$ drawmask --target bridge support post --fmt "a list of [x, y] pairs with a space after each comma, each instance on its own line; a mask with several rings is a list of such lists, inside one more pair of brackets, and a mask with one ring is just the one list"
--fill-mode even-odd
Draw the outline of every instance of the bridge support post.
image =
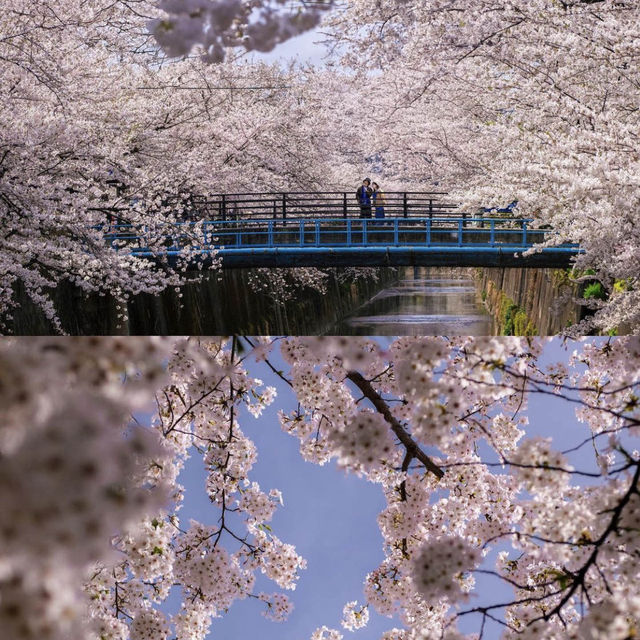
[[490, 223], [490, 244], [492, 247], [495, 246], [495, 220], [491, 218]]
[[286, 193], [283, 193], [282, 196], [282, 208], [283, 220], [286, 219], [287, 208], [286, 199]]
[[305, 241], [305, 229], [304, 222], [302, 219], [299, 224], [299, 241], [300, 247], [304, 247]]
[[346, 218], [347, 218], [347, 192], [343, 193], [343, 217]]
[[407, 194], [406, 191], [403, 195], [403, 215], [406, 219], [408, 216], [408, 205]]
[[527, 223], [524, 219], [522, 222], [522, 243], [523, 247], [527, 246]]
[[462, 246], [463, 242], [463, 227], [464, 219], [462, 219], [458, 221], [458, 246]]

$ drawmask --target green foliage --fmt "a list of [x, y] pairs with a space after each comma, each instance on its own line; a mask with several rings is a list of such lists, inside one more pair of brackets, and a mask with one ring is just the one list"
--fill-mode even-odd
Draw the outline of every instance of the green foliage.
[[621, 280], [615, 280], [613, 287], [613, 291], [616, 293], [620, 293], [631, 290], [631, 285], [628, 279], [623, 279]]
[[514, 303], [512, 302], [506, 306], [503, 318], [503, 335], [510, 336], [516, 335], [515, 332], [515, 326], [514, 322], [515, 316], [519, 309], [519, 307]]
[[587, 285], [584, 290], [583, 297], [585, 299], [591, 299], [606, 300], [607, 296], [606, 292], [603, 286], [600, 282], [592, 282]]
[[566, 273], [567, 280], [576, 280], [583, 277], [588, 276], [595, 276], [597, 272], [593, 269], [583, 269], [569, 268], [565, 270], [554, 270], [554, 278], [557, 273]]
[[596, 274], [595, 270], [593, 269], [589, 269], [583, 270], [573, 269], [573, 275], [576, 279], [577, 278], [585, 276], [592, 276]]
[[570, 284], [572, 276], [574, 278], [574, 274], [572, 269], [568, 268], [569, 269], [554, 269], [552, 272], [552, 282], [554, 287], [558, 287]]
[[558, 583], [561, 590], [566, 589], [571, 582], [573, 577], [570, 573], [564, 571], [560, 571], [556, 569], [551, 569], [547, 572], [552, 576], [553, 576]]
[[513, 319], [514, 331], [514, 335], [519, 336], [529, 336], [537, 334], [536, 328], [530, 320], [523, 309], [518, 308]]
[[529, 319], [524, 310], [520, 307], [509, 297], [502, 293], [500, 297], [499, 312], [499, 317], [500, 334], [507, 336], [522, 336], [537, 335], [537, 330], [535, 326]]

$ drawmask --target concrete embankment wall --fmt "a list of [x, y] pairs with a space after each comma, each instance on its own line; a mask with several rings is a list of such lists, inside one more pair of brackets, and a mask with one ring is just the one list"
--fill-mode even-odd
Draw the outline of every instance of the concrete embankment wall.
[[488, 268], [476, 270], [476, 281], [481, 296], [487, 308], [494, 318], [495, 324], [495, 332], [500, 335], [553, 335], [576, 323], [581, 319], [582, 307], [573, 300], [581, 295], [580, 286], [570, 281], [567, 270], [541, 269], [516, 269]]
[[[229, 335], [233, 334], [274, 335], [316, 335], [325, 332], [376, 293], [382, 285], [395, 281], [398, 276], [396, 269], [384, 268], [379, 270], [379, 280], [363, 279], [354, 282], [341, 282], [336, 272], [332, 272], [327, 283], [326, 293], [305, 289], [283, 304], [278, 304], [268, 292], [255, 292], [249, 284], [249, 270], [231, 270], [212, 275], [202, 282], [185, 286], [181, 289], [182, 298], [173, 290], [168, 290], [157, 296], [140, 294], [128, 303], [128, 320], [123, 323], [118, 317], [116, 302], [109, 296], [87, 295], [69, 283], [62, 283], [53, 293], [54, 304], [65, 332], [74, 335], [114, 335], [118, 334], [143, 335]], [[40, 310], [32, 304], [24, 292], [18, 289], [19, 308], [14, 314], [12, 333], [19, 335], [47, 335], [55, 332], [51, 324]]]

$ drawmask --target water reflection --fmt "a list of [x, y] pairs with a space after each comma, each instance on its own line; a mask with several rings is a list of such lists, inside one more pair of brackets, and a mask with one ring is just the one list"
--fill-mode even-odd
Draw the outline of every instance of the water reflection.
[[400, 269], [398, 281], [379, 292], [357, 310], [354, 314], [335, 326], [329, 333], [340, 335], [492, 335], [492, 319], [486, 312], [477, 297], [471, 274], [465, 270], [420, 267]]

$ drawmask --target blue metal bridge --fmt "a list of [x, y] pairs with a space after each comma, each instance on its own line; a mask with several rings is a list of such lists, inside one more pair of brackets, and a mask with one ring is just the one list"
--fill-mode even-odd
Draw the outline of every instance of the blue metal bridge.
[[251, 218], [160, 223], [152, 228], [125, 224], [110, 224], [105, 236], [115, 250], [150, 259], [176, 262], [185, 257], [194, 266], [219, 258], [223, 268], [287, 267], [338, 267], [425, 266], [566, 268], [580, 251], [578, 245], [570, 244], [542, 248], [526, 257], [522, 253], [547, 240], [552, 230], [532, 228], [533, 220], [510, 217], [476, 217], [440, 213], [429, 216], [370, 218], [328, 217], [293, 217]]
[[182, 260], [195, 267], [219, 259], [223, 268], [277, 267], [417, 266], [506, 267], [567, 267], [580, 251], [578, 246], [570, 244], [541, 248], [531, 255], [521, 256], [524, 252], [549, 239], [553, 230], [536, 228], [533, 220], [513, 217], [512, 210], [514, 203], [505, 209], [485, 210], [480, 214], [454, 213], [458, 205], [442, 202], [443, 192], [388, 192], [363, 203], [350, 192], [290, 192], [286, 193], [241, 193], [168, 199], [162, 205], [181, 212], [179, 222], [160, 222], [151, 226], [132, 225], [127, 219], [127, 208], [101, 210], [106, 216], [106, 225], [100, 226], [113, 249], [150, 259], [177, 263]]

